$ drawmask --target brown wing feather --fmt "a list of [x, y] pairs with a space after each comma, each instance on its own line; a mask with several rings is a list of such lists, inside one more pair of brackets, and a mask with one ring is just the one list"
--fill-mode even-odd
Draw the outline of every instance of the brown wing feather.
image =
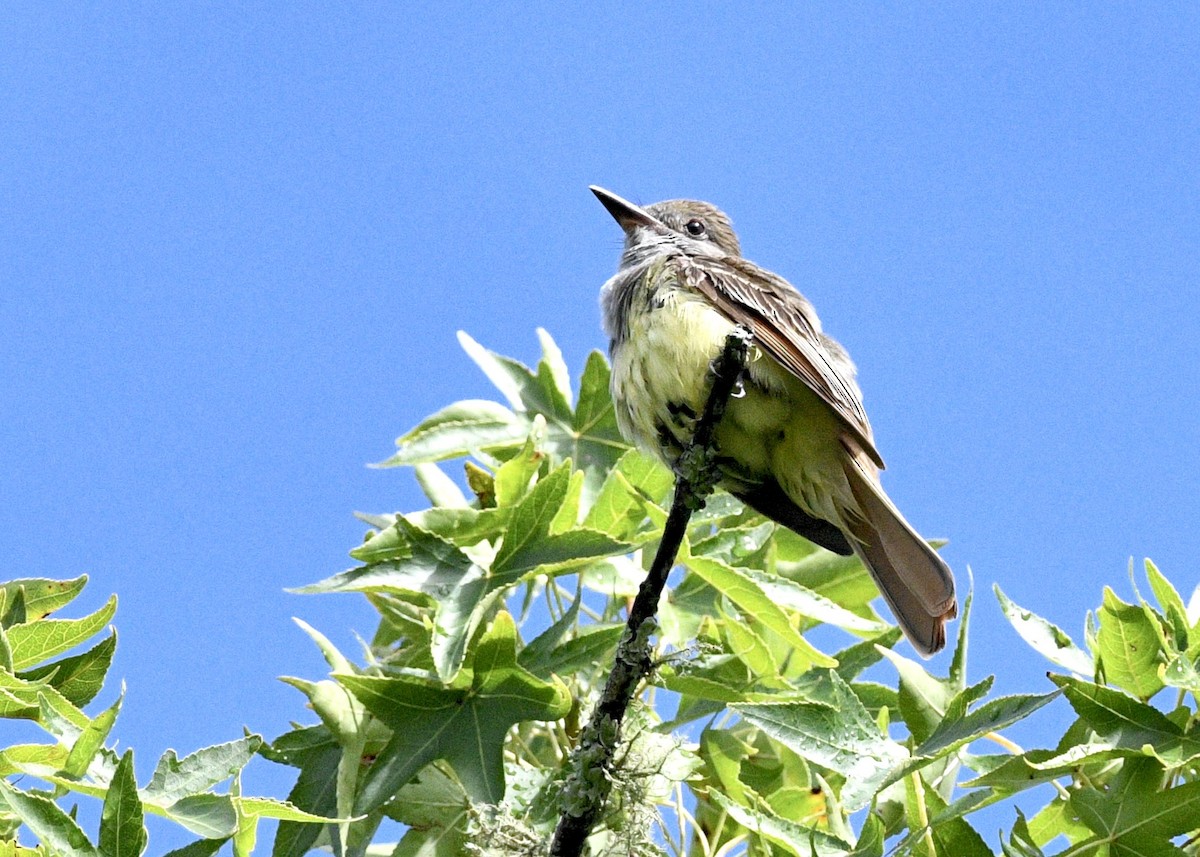
[[687, 264], [682, 267], [686, 281], [733, 321], [747, 326], [758, 344], [779, 363], [801, 380], [829, 406], [850, 431], [863, 450], [880, 469], [884, 467], [883, 460], [874, 446], [873, 435], [855, 383], [849, 374], [849, 361], [840, 361], [830, 355], [819, 331], [819, 323], [811, 304], [783, 279], [744, 260], [726, 257], [722, 259], [705, 258], [703, 265]]

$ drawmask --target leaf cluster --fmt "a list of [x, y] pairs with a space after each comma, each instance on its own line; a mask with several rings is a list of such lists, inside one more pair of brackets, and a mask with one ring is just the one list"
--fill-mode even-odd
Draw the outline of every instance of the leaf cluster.
[[[858, 561], [829, 554], [718, 493], [693, 519], [678, 558], [679, 577], [657, 611], [657, 665], [625, 729], [610, 807], [589, 840], [592, 854], [882, 855], [991, 853], [969, 816], [1035, 786], [1050, 796], [1044, 810], [1016, 820], [1001, 846], [1011, 853], [1034, 854], [1062, 835], [1075, 854], [1102, 853], [1137, 837], [1178, 851], [1170, 839], [1189, 833], [1187, 809], [1128, 827], [1133, 800], [1187, 800], [1195, 776], [1194, 713], [1194, 619], [1160, 573], [1148, 572], [1159, 605], [1124, 605], [1110, 592], [1091, 623], [1085, 648], [996, 592], [1019, 634], [1068, 672], [1040, 693], [994, 696], [991, 677], [967, 683], [968, 600], [946, 676], [894, 651], [901, 634], [872, 610], [877, 591]], [[396, 855], [539, 854], [561, 811], [571, 811], [596, 784], [597, 771], [564, 772], [581, 722], [605, 679], [627, 607], [658, 541], [673, 477], [662, 466], [626, 446], [615, 430], [606, 361], [592, 353], [574, 392], [557, 346], [539, 330], [544, 353], [535, 368], [489, 351], [462, 333], [463, 347], [501, 391], [502, 402], [462, 401], [435, 413], [400, 438], [387, 466], [412, 465], [431, 506], [410, 513], [362, 516], [373, 528], [352, 554], [361, 564], [301, 591], [362, 593], [379, 612], [380, 625], [355, 664], [310, 629], [332, 667], [321, 683], [289, 679], [306, 694], [321, 723], [282, 736], [273, 748], [306, 739], [310, 753], [290, 759], [300, 770], [292, 801], [314, 813], [365, 816], [334, 831], [300, 827], [285, 855], [323, 844], [348, 854], [365, 853], [382, 818], [407, 825], [398, 843], [372, 846]], [[1023, 751], [1000, 733], [1061, 695], [1080, 718], [1055, 749]], [[1148, 697], [1172, 682], [1181, 693], [1176, 712], [1160, 713]], [[461, 458], [459, 481], [437, 465]], [[1123, 711], [1131, 721], [1104, 721], [1100, 709]], [[829, 651], [813, 641], [836, 639], [839, 628], [844, 644]], [[977, 752], [986, 741], [1004, 753]], [[1153, 790], [1147, 764], [1161, 775]]]
[[[46, 742], [10, 745], [0, 752], [0, 854], [52, 854], [73, 857], [137, 857], [146, 850], [149, 838], [145, 825], [147, 814], [167, 818], [198, 837], [191, 845], [171, 852], [174, 857], [197, 857], [214, 854], [228, 841], [235, 855], [248, 855], [253, 850], [259, 819], [270, 818], [313, 823], [326, 821], [279, 800], [241, 795], [240, 772], [263, 746], [257, 734], [197, 751], [181, 759], [171, 749], [162, 754], [148, 783], [139, 788], [135, 778], [132, 749], [120, 754], [106, 745], [121, 710], [123, 693], [93, 717], [83, 711], [102, 691], [117, 643], [115, 630], [77, 655], [71, 653], [108, 628], [118, 606], [114, 596], [95, 612], [78, 619], [49, 618], [74, 600], [84, 590], [85, 576], [70, 580], [22, 579], [0, 584], [0, 717], [30, 721], [47, 733]], [[90, 838], [77, 821], [75, 807], [64, 809], [62, 805], [77, 795], [102, 800], [98, 835]], [[18, 836], [22, 828], [37, 838], [37, 848], [20, 846]], [[219, 793], [215, 787], [229, 781], [228, 790]]]
[[[165, 815], [198, 837], [175, 855], [251, 854], [260, 818], [280, 819], [271, 854], [296, 857], [317, 849], [344, 856], [544, 855], [556, 822], [611, 776], [612, 796], [588, 843], [593, 855], [873, 857], [991, 854], [977, 822], [981, 809], [1019, 797], [1022, 808], [996, 843], [1006, 855], [1200, 855], [1200, 590], [1186, 602], [1151, 562], [1144, 570], [1151, 597], [1125, 602], [1108, 587], [1077, 645], [1064, 631], [996, 591], [1000, 608], [1023, 639], [1057, 668], [1041, 693], [992, 694], [993, 678], [968, 680], [969, 595], [943, 676], [896, 650], [902, 634], [873, 610], [878, 591], [857, 560], [827, 553], [718, 492], [693, 516], [656, 618], [654, 669], [625, 719], [611, 775], [570, 761], [583, 722], [609, 670], [628, 609], [659, 539], [673, 482], [670, 471], [626, 445], [617, 432], [604, 356], [592, 353], [575, 388], [556, 344], [541, 330], [542, 357], [532, 368], [460, 336], [465, 349], [500, 391], [500, 401], [457, 401], [402, 435], [385, 466], [411, 466], [430, 505], [404, 513], [362, 515], [370, 531], [351, 552], [355, 566], [299, 590], [311, 594], [357, 593], [375, 609], [379, 624], [352, 657], [307, 623], [299, 623], [330, 666], [327, 676], [283, 678], [303, 696], [306, 720], [267, 744], [254, 734], [180, 758], [168, 750], [144, 787], [134, 780], [131, 750], [119, 755], [107, 745], [122, 699], [93, 715], [83, 713], [102, 690], [116, 641], [113, 632], [77, 655], [113, 618], [115, 599], [83, 619], [49, 618], [77, 596], [84, 581], [21, 580], [0, 587], [0, 716], [37, 722], [51, 739], [0, 750], [0, 854], [139, 855], [146, 849], [145, 817]], [[1070, 705], [1075, 720], [1061, 737], [1025, 751], [1003, 733], [1049, 704]], [[255, 753], [296, 771], [287, 800], [244, 797], [239, 774]], [[67, 803], [82, 794], [103, 801], [98, 834], [87, 836]]]

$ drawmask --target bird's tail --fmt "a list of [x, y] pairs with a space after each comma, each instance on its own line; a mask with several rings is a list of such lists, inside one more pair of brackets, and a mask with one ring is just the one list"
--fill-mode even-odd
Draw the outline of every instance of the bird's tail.
[[954, 579], [948, 566], [905, 520], [870, 473], [851, 441], [842, 441], [848, 454], [843, 457], [843, 468], [858, 510], [846, 510], [844, 521], [852, 545], [876, 582], [910, 642], [922, 655], [928, 657], [945, 646], [945, 623], [957, 615]]

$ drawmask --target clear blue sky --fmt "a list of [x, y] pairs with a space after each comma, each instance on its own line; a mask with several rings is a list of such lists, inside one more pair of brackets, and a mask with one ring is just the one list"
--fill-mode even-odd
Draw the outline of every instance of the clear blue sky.
[[978, 590], [971, 680], [999, 670], [1001, 692], [1045, 691], [1044, 664], [1008, 629], [989, 591], [993, 583], [1076, 634], [1107, 582], [1128, 597], [1127, 559], [1149, 555], [1188, 593], [1196, 585], [1200, 539], [1200, 14], [1194, 4], [813, 5], [645, 4], [614, 10], [467, 6], [440, 12], [405, 5], [217, 4], [210, 6], [39, 3], [6, 9], [0, 27], [0, 552], [4, 577], [92, 575], [86, 607], [118, 592], [120, 645], [113, 673], [130, 686], [116, 737], [137, 750], [143, 778], [157, 753], [236, 738], [244, 724], [271, 737], [305, 716], [300, 695], [274, 680], [281, 673], [319, 677], [325, 666], [289, 617], [299, 615], [354, 651], [353, 631], [370, 632], [372, 614], [352, 597], [299, 597], [282, 592], [344, 568], [363, 529], [350, 512], [417, 508], [421, 501], [408, 472], [365, 469], [390, 453], [394, 437], [450, 400], [492, 394], [454, 339], [460, 327], [498, 351], [534, 360], [538, 325], [554, 333], [574, 369], [602, 341], [595, 293], [615, 267], [621, 233], [585, 188], [595, 182], [642, 203], [683, 195], [711, 200], [732, 214], [747, 256], [793, 281], [855, 358], [894, 499], [924, 534], [951, 538], [945, 554], [964, 580], [971, 565]]

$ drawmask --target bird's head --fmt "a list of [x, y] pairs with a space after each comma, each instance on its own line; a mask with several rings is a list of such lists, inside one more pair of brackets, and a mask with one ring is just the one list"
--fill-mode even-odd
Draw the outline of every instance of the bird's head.
[[724, 256], [740, 256], [740, 245], [729, 218], [724, 212], [707, 202], [683, 199], [662, 201], [642, 208], [598, 186], [591, 186], [593, 192], [626, 233], [625, 252], [627, 257], [636, 257], [665, 245], [691, 255]]

